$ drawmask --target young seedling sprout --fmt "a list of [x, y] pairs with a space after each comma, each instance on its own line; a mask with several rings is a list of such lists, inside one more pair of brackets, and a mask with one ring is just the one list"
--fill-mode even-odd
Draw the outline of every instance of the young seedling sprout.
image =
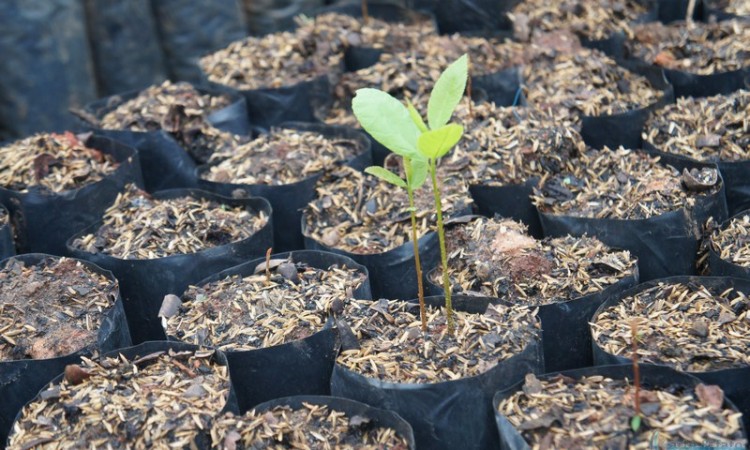
[[631, 429], [637, 433], [640, 428], [642, 420], [642, 415], [640, 405], [640, 375], [638, 361], [638, 339], [637, 320], [633, 319], [630, 324], [631, 329], [632, 351], [632, 359], [634, 382], [634, 404], [635, 414], [631, 419]]
[[361, 125], [373, 138], [402, 158], [406, 180], [383, 167], [368, 167], [366, 172], [397, 186], [406, 189], [409, 199], [415, 260], [417, 272], [422, 329], [426, 331], [426, 317], [417, 239], [416, 215], [413, 192], [423, 184], [429, 171], [431, 179], [437, 219], [437, 225], [440, 247], [448, 333], [452, 334], [455, 329], [451, 299], [451, 286], [449, 280], [440, 191], [437, 175], [437, 161], [454, 147], [463, 135], [463, 127], [449, 122], [466, 89], [468, 73], [468, 55], [463, 55], [443, 72], [435, 84], [428, 100], [427, 115], [427, 125], [410, 101], [405, 105], [383, 91], [367, 88], [358, 90], [352, 104], [353, 111]]

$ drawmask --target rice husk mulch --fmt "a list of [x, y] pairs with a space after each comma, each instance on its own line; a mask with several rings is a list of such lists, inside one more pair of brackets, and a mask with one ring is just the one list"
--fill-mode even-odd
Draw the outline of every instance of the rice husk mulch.
[[594, 341], [610, 354], [627, 357], [632, 354], [631, 322], [635, 320], [638, 324], [638, 353], [640, 362], [664, 364], [681, 371], [694, 372], [703, 372], [750, 366], [750, 357], [747, 350], [750, 346], [750, 301], [745, 294], [732, 288], [719, 293], [697, 283], [671, 283], [662, 283], [626, 298], [621, 302], [600, 312], [591, 325]]
[[622, 68], [614, 60], [597, 50], [582, 48], [573, 52], [560, 52], [537, 57], [523, 68], [524, 92], [529, 105], [545, 109], [553, 105], [566, 108], [570, 117], [580, 120], [580, 116], [599, 116], [619, 114], [647, 107], [659, 101], [665, 95], [662, 91], [653, 87], [646, 78]]
[[634, 38], [628, 41], [626, 49], [630, 57], [636, 58], [663, 68], [682, 71], [699, 75], [707, 75], [741, 69], [750, 65], [750, 58], [747, 51], [750, 46], [750, 23], [739, 20], [732, 20], [713, 23], [694, 23], [687, 25], [683, 22], [676, 22], [666, 25], [656, 21], [636, 26]]
[[709, 6], [713, 8], [722, 10], [728, 13], [733, 14], [740, 16], [746, 16], [750, 15], [750, 1], [746, 0], [715, 0], [707, 2]]
[[553, 3], [541, 0], [526, 0], [517, 4], [508, 15], [513, 24], [514, 37], [521, 41], [529, 41], [534, 34], [568, 30], [579, 36], [592, 40], [600, 40], [608, 38], [618, 32], [623, 32], [627, 37], [632, 35], [631, 23], [648, 11], [642, 2], [631, 0], [608, 0], [598, 1], [576, 0], [566, 0]]
[[[611, 249], [593, 237], [577, 237], [547, 238], [539, 241], [528, 235], [525, 225], [510, 220], [479, 218], [468, 223], [453, 226], [446, 231], [446, 239], [450, 280], [456, 294], [499, 297], [508, 301], [534, 306], [566, 301], [599, 292], [625, 278], [634, 274], [637, 260], [630, 256], [630, 252]], [[432, 283], [442, 285], [442, 271], [439, 267], [432, 275]]]
[[746, 268], [750, 268], [750, 214], [744, 214], [740, 216], [732, 218], [724, 228], [714, 230], [710, 237], [710, 244], [714, 251], [719, 254], [721, 259]]
[[688, 97], [678, 98], [676, 104], [669, 105], [651, 116], [644, 127], [643, 139], [662, 151], [672, 153], [705, 162], [728, 162], [750, 160], [750, 91], [740, 90], [731, 94], [700, 98]]
[[86, 136], [77, 136], [68, 131], [62, 134], [42, 133], [4, 145], [0, 149], [0, 187], [20, 192], [27, 192], [32, 188], [49, 193], [59, 193], [80, 188], [99, 181], [116, 171], [119, 164], [112, 156], [85, 145]]
[[332, 309], [338, 310], [352, 298], [354, 292], [365, 280], [365, 275], [355, 269], [334, 265], [325, 270], [318, 269], [301, 262], [270, 260], [276, 265], [271, 271], [269, 280], [260, 266], [254, 275], [246, 276], [234, 275], [199, 286], [190, 286], [181, 298], [183, 302], [173, 316], [164, 319], [166, 333], [185, 342], [215, 347], [224, 350], [240, 351], [271, 347], [308, 337], [324, 328]]
[[187, 196], [169, 199], [158, 199], [132, 185], [128, 185], [125, 190], [105, 212], [101, 226], [94, 232], [75, 239], [72, 244], [75, 248], [92, 253], [100, 253], [123, 259], [152, 259], [181, 254], [187, 254], [249, 238], [267, 223], [268, 217], [262, 212], [251, 212], [241, 207], [232, 207], [213, 200], [200, 199]]
[[498, 412], [504, 415], [534, 450], [551, 448], [586, 449], [616, 448], [621, 449], [651, 449], [653, 436], [658, 433], [658, 447], [662, 448], [664, 440], [673, 443], [703, 445], [708, 442], [730, 444], [744, 447], [741, 425], [742, 414], [716, 404], [705, 392], [721, 392], [717, 386], [698, 385], [695, 389], [675, 385], [659, 387], [642, 386], [640, 390], [642, 424], [639, 433], [632, 433], [631, 419], [634, 415], [634, 388], [629, 380], [617, 380], [599, 375], [585, 376], [577, 380], [561, 375], [540, 381], [532, 374], [528, 374], [521, 390], [499, 403]]
[[28, 359], [47, 359], [71, 354], [81, 350], [94, 350], [97, 345], [99, 328], [105, 316], [114, 305], [118, 290], [117, 281], [92, 271], [75, 259], [51, 257], [37, 264], [27, 264], [15, 258], [8, 260], [0, 273], [0, 361]]
[[213, 112], [228, 106], [231, 101], [228, 96], [220, 95], [203, 94], [187, 82], [172, 83], [166, 80], [163, 84], [145, 89], [132, 99], [122, 103], [102, 117], [99, 125], [104, 129], [125, 130], [144, 132], [163, 130], [168, 133], [198, 162], [205, 163], [214, 152], [226, 152], [246, 141], [247, 138], [217, 129], [209, 123], [208, 116]]
[[491, 369], [498, 364], [522, 352], [538, 335], [541, 331], [535, 310], [524, 306], [489, 305], [485, 314], [474, 314], [454, 310], [455, 332], [452, 336], [447, 330], [444, 308], [427, 307], [428, 333], [422, 334], [418, 303], [382, 299], [376, 302], [368, 301], [355, 301], [346, 306], [342, 315], [359, 341], [359, 348], [343, 350], [338, 356], [337, 363], [361, 375], [389, 382], [422, 384], [456, 380], [481, 374]]
[[[672, 167], [661, 165], [658, 158], [626, 149], [610, 150], [605, 147], [601, 151], [591, 150], [581, 155], [574, 171], [561, 173], [550, 177], [532, 197], [532, 201], [541, 212], [575, 217], [625, 219], [645, 219], [683, 208], [691, 210], [702, 195], [717, 193], [721, 186], [716, 169], [711, 168], [695, 169], [681, 173]], [[693, 182], [700, 183], [700, 187], [691, 187]]]
[[215, 362], [212, 350], [178, 351], [168, 350], [129, 360], [123, 356], [93, 360], [83, 358], [82, 366], [67, 366], [65, 379], [52, 385], [24, 408], [11, 433], [9, 449], [59, 448], [117, 448], [152, 449], [194, 448], [201, 435], [208, 432], [213, 420], [226, 404], [230, 388], [228, 369]]
[[302, 407], [278, 406], [263, 412], [252, 410], [241, 416], [236, 416], [230, 413], [218, 418], [211, 431], [214, 448], [244, 450], [264, 448], [279, 450], [290, 448], [328, 448], [340, 450], [379, 450], [383, 449], [404, 450], [408, 449], [408, 443], [404, 437], [400, 436], [392, 429], [371, 424], [369, 419], [357, 415], [351, 416], [324, 405], [304, 403]]
[[269, 133], [261, 135], [248, 143], [227, 152], [213, 153], [209, 169], [201, 174], [201, 178], [210, 181], [223, 183], [246, 184], [282, 185], [297, 182], [331, 169], [352, 159], [363, 152], [360, 144], [354, 140], [342, 138], [330, 138], [316, 132], [281, 128], [272, 128]]
[[[321, 178], [316, 186], [316, 198], [307, 205], [303, 212], [303, 233], [327, 246], [357, 254], [372, 254], [385, 252], [398, 247], [411, 240], [411, 227], [408, 198], [405, 189], [396, 189], [391, 185], [375, 177], [347, 167], [341, 167]], [[444, 172], [438, 174], [442, 198], [443, 214], [445, 219], [461, 214], [470, 206], [472, 201], [465, 182], [459, 177]], [[427, 181], [422, 187], [414, 192], [419, 237], [435, 229], [436, 217], [431, 183]]]

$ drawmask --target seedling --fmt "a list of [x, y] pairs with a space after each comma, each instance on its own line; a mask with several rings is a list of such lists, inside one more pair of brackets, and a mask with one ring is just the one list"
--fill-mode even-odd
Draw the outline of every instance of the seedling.
[[631, 328], [632, 352], [632, 360], [634, 379], [634, 406], [635, 414], [631, 419], [631, 429], [635, 432], [639, 431], [642, 421], [642, 415], [640, 405], [640, 375], [638, 361], [638, 341], [637, 320], [633, 319], [630, 324]]
[[385, 92], [367, 88], [358, 90], [352, 104], [353, 111], [361, 125], [373, 138], [402, 158], [406, 180], [383, 167], [369, 167], [365, 171], [407, 191], [409, 201], [418, 285], [422, 330], [426, 331], [426, 315], [417, 240], [416, 214], [413, 192], [423, 184], [429, 171], [431, 179], [437, 219], [437, 226], [440, 246], [448, 332], [452, 334], [454, 330], [453, 313], [451, 299], [451, 288], [448, 275], [447, 258], [440, 192], [437, 174], [437, 163], [460, 139], [463, 133], [463, 127], [449, 121], [466, 88], [468, 73], [468, 55], [463, 55], [442, 73], [434, 86], [428, 101], [427, 116], [429, 127], [409, 100], [405, 105]]

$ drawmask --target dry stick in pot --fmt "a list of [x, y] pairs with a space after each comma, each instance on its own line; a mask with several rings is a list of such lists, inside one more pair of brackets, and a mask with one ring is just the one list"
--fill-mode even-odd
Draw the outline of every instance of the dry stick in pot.
[[642, 416], [640, 404], [640, 371], [638, 361], [638, 344], [637, 319], [633, 319], [630, 324], [631, 328], [632, 350], [632, 362], [634, 377], [634, 404], [635, 414], [631, 419], [631, 429], [636, 433], [640, 428], [642, 420]]

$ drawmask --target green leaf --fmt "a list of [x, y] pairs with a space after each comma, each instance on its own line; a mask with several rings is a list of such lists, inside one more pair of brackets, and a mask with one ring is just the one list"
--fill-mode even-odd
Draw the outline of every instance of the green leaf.
[[637, 433], [640, 428], [642, 420], [640, 415], [636, 415], [631, 418], [631, 423], [630, 423], [632, 431]]
[[428, 131], [428, 129], [419, 113], [410, 101], [407, 98], [407, 108], [414, 123], [422, 133]]
[[405, 181], [397, 175], [390, 171], [382, 167], [378, 166], [370, 166], [365, 169], [365, 172], [374, 176], [382, 180], [399, 187], [406, 188], [407, 186]]
[[428, 162], [423, 159], [412, 159], [411, 162], [411, 176], [409, 180], [409, 186], [412, 190], [416, 190], [420, 188], [424, 183], [427, 178], [428, 174]]
[[430, 129], [436, 129], [448, 123], [465, 90], [468, 76], [468, 56], [465, 54], [450, 65], [440, 76], [434, 86], [429, 99], [427, 116]]
[[418, 147], [421, 154], [430, 159], [437, 159], [447, 154], [454, 145], [461, 139], [463, 132], [463, 127], [457, 124], [448, 124], [437, 129], [428, 131], [420, 135], [418, 139]]
[[376, 89], [364, 88], [357, 91], [352, 103], [353, 112], [363, 129], [369, 133], [374, 139], [393, 152], [402, 156], [413, 156], [418, 153], [416, 143], [417, 138], [420, 132], [410, 116], [409, 112], [405, 106], [395, 98], [384, 92]]

